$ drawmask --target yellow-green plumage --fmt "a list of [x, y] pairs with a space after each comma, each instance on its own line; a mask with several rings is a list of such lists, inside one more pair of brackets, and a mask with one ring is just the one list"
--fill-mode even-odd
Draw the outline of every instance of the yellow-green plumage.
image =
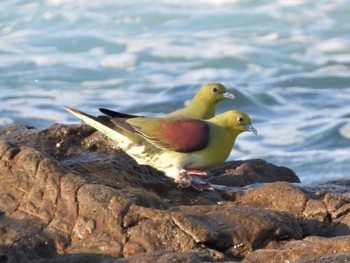
[[185, 117], [197, 119], [209, 119], [215, 116], [216, 108], [216, 104], [221, 101], [225, 99], [233, 99], [236, 97], [227, 91], [226, 87], [220, 83], [208, 83], [202, 86], [187, 106], [183, 108], [168, 114], [163, 117], [168, 118], [183, 118]]
[[[91, 126], [102, 132], [117, 142], [121, 149], [135, 159], [138, 163], [150, 165], [155, 168], [164, 172], [167, 176], [172, 178], [183, 187], [190, 186], [191, 182], [190, 172], [185, 174], [183, 170], [205, 169], [217, 166], [225, 161], [229, 155], [236, 138], [241, 132], [250, 131], [256, 134], [256, 130], [251, 125], [251, 120], [247, 114], [237, 111], [229, 111], [216, 116], [206, 121], [184, 118], [169, 119], [165, 118], [133, 118], [127, 119], [123, 125], [119, 125], [113, 118], [108, 120], [95, 117], [76, 110], [71, 108], [65, 108], [70, 112]], [[183, 130], [175, 127], [183, 127], [188, 131], [196, 132], [197, 127], [201, 129], [201, 134], [188, 134], [190, 133], [179, 134]], [[189, 147], [185, 147], [187, 143], [191, 143]], [[180, 136], [178, 141], [176, 136]], [[199, 138], [197, 142], [194, 138]]]

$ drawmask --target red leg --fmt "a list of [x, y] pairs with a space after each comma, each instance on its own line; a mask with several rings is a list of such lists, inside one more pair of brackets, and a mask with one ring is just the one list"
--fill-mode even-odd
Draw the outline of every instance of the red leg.
[[203, 171], [199, 170], [190, 170], [182, 169], [180, 172], [181, 174], [186, 175], [191, 175], [206, 176], [207, 174], [207, 173]]

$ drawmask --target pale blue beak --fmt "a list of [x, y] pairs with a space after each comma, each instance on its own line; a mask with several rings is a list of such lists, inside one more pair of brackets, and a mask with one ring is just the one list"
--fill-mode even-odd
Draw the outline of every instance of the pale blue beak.
[[247, 132], [248, 131], [249, 131], [253, 133], [254, 135], [258, 135], [258, 133], [256, 129], [251, 125], [246, 125]]
[[232, 93], [226, 92], [222, 94], [224, 98], [231, 99], [235, 99], [236, 98]]

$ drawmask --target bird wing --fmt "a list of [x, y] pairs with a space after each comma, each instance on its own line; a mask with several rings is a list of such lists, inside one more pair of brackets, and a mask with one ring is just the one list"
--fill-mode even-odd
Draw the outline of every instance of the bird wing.
[[104, 113], [106, 115], [102, 115], [98, 116], [99, 119], [111, 124], [124, 130], [133, 133], [135, 133], [135, 131], [133, 127], [125, 121], [128, 119], [133, 118], [143, 118], [142, 116], [132, 115], [127, 114], [113, 111], [108, 109], [100, 108], [100, 112]]
[[158, 118], [133, 118], [126, 121], [133, 127], [135, 131], [141, 135], [151, 143], [157, 147], [162, 149], [166, 149], [178, 152], [188, 153], [200, 150], [204, 148], [208, 145], [210, 128], [209, 124], [200, 120], [190, 119], [170, 120], [166, 120]]

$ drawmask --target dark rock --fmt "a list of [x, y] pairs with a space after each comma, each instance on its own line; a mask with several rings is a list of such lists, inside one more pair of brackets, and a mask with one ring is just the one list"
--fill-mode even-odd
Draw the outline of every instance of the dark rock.
[[296, 219], [286, 213], [251, 207], [231, 207], [209, 206], [187, 206], [179, 208], [185, 213], [185, 217], [176, 217], [175, 221], [185, 232], [192, 236], [195, 241], [217, 250], [222, 251], [231, 256], [240, 257], [256, 249], [264, 247], [275, 240], [298, 239], [302, 238], [302, 232]]
[[[334, 182], [330, 184], [315, 186], [305, 186], [292, 183], [300, 180], [290, 169], [273, 165], [261, 160], [233, 161], [211, 170], [208, 178], [212, 183], [224, 185], [223, 190], [200, 192], [190, 188], [180, 189], [173, 181], [151, 167], [138, 165], [134, 160], [118, 149], [118, 145], [102, 134], [84, 125], [62, 125], [58, 124], [43, 130], [25, 126], [0, 127], [0, 199], [0, 260], [11, 262], [196, 262], [230, 261], [265, 262], [285, 260], [292, 262], [315, 259], [320, 260], [337, 257], [331, 252], [339, 253], [339, 260], [347, 258], [349, 252], [350, 200], [349, 196], [350, 188], [348, 182]], [[327, 238], [307, 237], [317, 235]]]
[[299, 183], [301, 181], [297, 176], [291, 169], [284, 167], [274, 165], [266, 162], [266, 161], [258, 159], [252, 159], [254, 160], [238, 161], [231, 161], [224, 164], [216, 168], [210, 170], [211, 173], [217, 175], [217, 176], [210, 177], [210, 182], [214, 184], [224, 185], [229, 186], [245, 186], [251, 184], [258, 183], [264, 183], [282, 181]]

